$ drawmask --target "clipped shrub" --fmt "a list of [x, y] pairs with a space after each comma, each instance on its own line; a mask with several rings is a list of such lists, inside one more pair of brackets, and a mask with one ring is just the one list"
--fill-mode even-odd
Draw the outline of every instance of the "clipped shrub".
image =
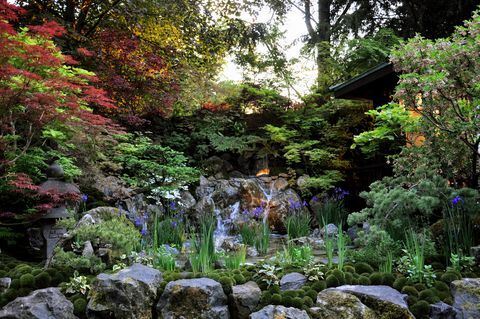
[[391, 273], [383, 273], [382, 283], [383, 285], [387, 285], [391, 287], [393, 287], [393, 285], [396, 279], [394, 275]]
[[243, 275], [239, 274], [235, 274], [233, 278], [235, 280], [236, 284], [244, 284], [246, 281], [245, 277]]
[[11, 289], [16, 289], [20, 288], [20, 280], [18, 279], [12, 279], [10, 286]]
[[74, 313], [75, 315], [83, 317], [85, 313], [87, 305], [87, 303], [86, 299], [82, 298], [78, 298], [80, 299], [76, 299], [73, 303], [74, 309]]
[[358, 277], [358, 283], [361, 285], [370, 285], [371, 283], [369, 277], [361, 275], [361, 276]]
[[282, 296], [280, 294], [276, 293], [272, 295], [271, 300], [271, 304], [278, 305], [282, 304]]
[[353, 278], [353, 277], [352, 273], [346, 272], [344, 273], [345, 283], [348, 284], [352, 284]]
[[393, 288], [399, 291], [401, 291], [402, 290], [404, 286], [406, 286], [408, 279], [404, 277], [399, 277], [394, 281], [393, 286]]
[[414, 285], [414, 286], [419, 292], [424, 290], [428, 288], [423, 284], [421, 283], [417, 283], [415, 284]]
[[268, 290], [273, 294], [276, 293], [280, 293], [281, 291], [280, 292], [280, 287], [277, 285], [274, 285], [270, 286]]
[[347, 266], [344, 266], [343, 270], [346, 272], [354, 274], [352, 273], [356, 273], [356, 271], [354, 267], [350, 265], [345, 265]]
[[449, 292], [450, 290], [449, 286], [444, 282], [442, 281], [436, 281], [434, 285], [435, 289], [442, 292]]
[[291, 297], [292, 299], [296, 297], [298, 297], [298, 292], [295, 290], [290, 290], [282, 292], [282, 295], [285, 297]]
[[418, 297], [419, 293], [417, 289], [415, 287], [411, 286], [404, 286], [401, 291], [404, 294], [410, 295], [408, 296]]
[[260, 304], [265, 305], [267, 305], [271, 303], [272, 294], [268, 291], [263, 291], [260, 298]]
[[345, 283], [345, 273], [343, 271], [336, 269], [334, 269], [331, 274], [336, 277], [337, 277], [338, 280], [340, 285], [346, 284]]
[[453, 281], [461, 279], [461, 277], [457, 272], [451, 271], [446, 271], [440, 278], [441, 280], [446, 283], [449, 284]]
[[51, 279], [50, 275], [46, 272], [40, 272], [34, 277], [35, 281], [35, 288], [39, 289], [48, 287], [50, 285]]
[[316, 300], [318, 293], [318, 292], [312, 289], [308, 289], [306, 292], [306, 296], [309, 296], [312, 300]]
[[382, 273], [378, 272], [373, 272], [369, 277], [370, 281], [372, 285], [382, 285], [383, 283], [383, 277]]
[[421, 300], [417, 302], [410, 307], [411, 312], [414, 314], [417, 319], [424, 318], [428, 318], [430, 313], [430, 305], [427, 301], [423, 300]]
[[25, 288], [33, 288], [35, 284], [35, 279], [33, 275], [31, 274], [25, 274], [21, 276], [19, 280], [20, 282], [20, 287]]
[[234, 284], [233, 279], [229, 277], [225, 276], [220, 278], [219, 283], [221, 284], [224, 291], [227, 295], [231, 293], [232, 289], [232, 287]]
[[313, 299], [309, 296], [304, 296], [302, 300], [303, 305], [308, 306], [306, 307], [311, 307], [315, 304], [314, 303]]
[[42, 272], [42, 269], [33, 269], [31, 273], [33, 276], [36, 276]]
[[431, 297], [434, 297], [435, 295], [435, 293], [430, 289], [425, 289], [427, 290], [420, 291], [418, 297], [422, 300], [426, 300]]
[[293, 303], [293, 298], [289, 296], [283, 296], [282, 299], [282, 304], [287, 307], [292, 307]]
[[340, 283], [337, 277], [333, 275], [329, 275], [326, 279], [326, 285], [328, 288], [332, 287], [336, 287], [340, 285]]
[[326, 289], [327, 286], [325, 281], [321, 280], [323, 281], [316, 281], [312, 284], [312, 288], [317, 292], [319, 292], [325, 289]]
[[407, 302], [408, 306], [411, 306], [418, 302], [418, 298], [414, 296], [410, 296], [407, 298]]
[[356, 273], [361, 274], [367, 273], [369, 274], [374, 272], [374, 269], [368, 264], [364, 262], [360, 262], [355, 264], [355, 269]]
[[302, 309], [303, 301], [303, 299], [299, 297], [296, 297], [292, 299], [292, 307], [299, 308], [297, 309]]

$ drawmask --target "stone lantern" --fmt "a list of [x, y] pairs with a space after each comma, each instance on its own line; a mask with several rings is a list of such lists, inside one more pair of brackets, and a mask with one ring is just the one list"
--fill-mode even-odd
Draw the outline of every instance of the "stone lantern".
[[[44, 247], [43, 251], [44, 257], [48, 260], [51, 256], [55, 247], [59, 241], [66, 232], [65, 228], [56, 225], [57, 220], [59, 219], [68, 217], [67, 212], [66, 201], [48, 210], [47, 214], [39, 220], [41, 226], [40, 227], [41, 237], [43, 237]], [[61, 195], [70, 194], [75, 194], [80, 195], [80, 190], [74, 184], [68, 183], [63, 180], [64, 176], [64, 172], [61, 166], [57, 163], [53, 162], [46, 171], [48, 179], [40, 185], [40, 192], [47, 192]]]

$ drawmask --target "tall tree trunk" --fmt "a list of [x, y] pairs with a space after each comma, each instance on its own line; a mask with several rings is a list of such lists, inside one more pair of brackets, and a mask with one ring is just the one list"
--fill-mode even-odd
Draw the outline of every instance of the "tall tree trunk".
[[331, 6], [332, 0], [318, 0], [318, 26], [316, 44], [317, 55], [316, 59], [317, 71], [317, 87], [320, 92], [326, 92], [328, 84], [327, 82], [328, 66], [330, 55], [331, 27]]

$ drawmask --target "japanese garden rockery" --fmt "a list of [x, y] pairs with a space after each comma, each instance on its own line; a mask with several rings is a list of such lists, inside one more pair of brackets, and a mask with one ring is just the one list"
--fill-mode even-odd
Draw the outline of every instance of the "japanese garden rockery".
[[[176, 318], [193, 319], [197, 318], [210, 319], [247, 319], [276, 319], [280, 318], [293, 319], [325, 318], [360, 319], [384, 318], [389, 319], [411, 319], [415, 318], [408, 308], [409, 296], [386, 285], [344, 285], [315, 292], [315, 300], [312, 305], [302, 301], [294, 308], [262, 301], [262, 292], [256, 282], [248, 282], [227, 288], [215, 280], [203, 277], [173, 280], [166, 284], [160, 271], [140, 264], [134, 264], [114, 274], [99, 274], [94, 281], [89, 294], [89, 301], [85, 313], [80, 315], [87, 318], [147, 319], [154, 318], [172, 319]], [[47, 288], [34, 291], [25, 297], [19, 297], [5, 306], [0, 312], [0, 318], [23, 319], [32, 318], [53, 318], [64, 319], [77, 318], [73, 313], [73, 304], [56, 288]], [[480, 318], [480, 279], [465, 279], [452, 281], [453, 307], [440, 303], [426, 306], [425, 312], [422, 316], [436, 319], [447, 318]], [[179, 273], [179, 277], [192, 277], [192, 273]], [[299, 290], [290, 290], [293, 294]], [[290, 277], [290, 273], [283, 276]]]

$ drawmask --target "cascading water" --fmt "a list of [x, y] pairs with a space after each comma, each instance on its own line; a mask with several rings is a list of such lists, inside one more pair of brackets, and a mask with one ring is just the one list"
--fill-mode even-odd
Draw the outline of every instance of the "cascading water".
[[272, 182], [269, 183], [269, 186], [268, 190], [262, 182], [259, 182], [258, 185], [266, 199], [266, 200], [264, 204], [263, 221], [264, 224], [267, 223], [270, 209], [270, 202], [272, 198], [276, 195], [276, 191], [274, 187], [274, 183]]
[[215, 250], [219, 250], [224, 240], [229, 237], [229, 224], [238, 217], [240, 208], [240, 202], [237, 202], [229, 206], [230, 210], [230, 215], [228, 219], [223, 218], [221, 210], [214, 208], [214, 212], [217, 220], [217, 226], [214, 234]]

